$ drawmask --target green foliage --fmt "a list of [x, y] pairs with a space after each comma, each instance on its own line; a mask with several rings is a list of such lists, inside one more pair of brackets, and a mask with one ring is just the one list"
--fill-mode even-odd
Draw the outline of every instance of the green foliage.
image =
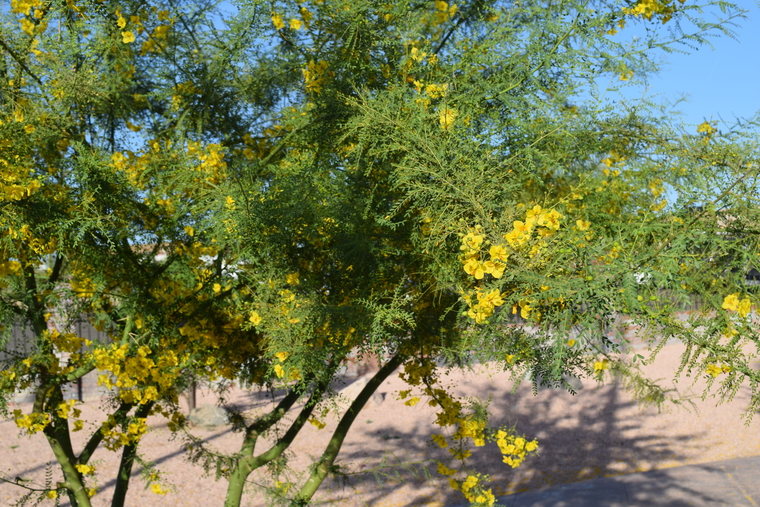
[[[493, 503], [483, 475], [468, 468], [463, 449], [495, 441], [510, 466], [518, 466], [537, 445], [501, 427], [489, 427], [486, 406], [466, 403], [437, 383], [442, 367], [491, 361], [515, 373], [529, 372], [534, 383], [572, 389], [572, 378], [619, 374], [640, 397], [660, 404], [666, 395], [626, 359], [628, 339], [610, 330], [621, 321], [638, 326], [655, 351], [672, 337], [688, 344], [681, 370], [708, 375], [727, 398], [746, 382], [752, 389], [751, 411], [760, 405], [752, 348], [758, 343], [750, 312], [756, 296], [745, 275], [757, 265], [757, 138], [706, 122], [688, 133], [658, 108], [646, 103], [607, 100], [614, 89], [656, 71], [657, 52], [687, 49], [729, 29], [741, 12], [726, 2], [657, 1], [613, 2], [394, 1], [170, 2], [13, 0], [0, 29], [0, 322], [6, 335], [17, 321], [34, 331], [34, 347], [22, 357], [3, 355], [0, 382], [2, 403], [23, 387], [36, 390], [33, 411], [13, 414], [21, 429], [45, 434], [58, 459], [71, 505], [90, 505], [82, 469], [100, 444], [123, 455], [114, 505], [121, 505], [147, 414], [163, 414], [175, 431], [186, 431], [176, 397], [194, 378], [284, 390], [276, 408], [253, 419], [235, 413], [232, 426], [241, 433], [241, 451], [232, 457], [215, 454], [190, 435], [190, 458], [229, 480], [226, 506], [239, 505], [250, 472], [265, 465], [277, 477], [293, 440], [307, 422], [321, 426], [325, 410], [342, 413], [328, 445], [298, 485], [264, 487], [297, 504], [308, 503], [326, 476], [340, 469], [335, 459], [354, 419], [378, 385], [401, 365], [409, 406], [425, 397], [452, 446], [452, 483], [474, 504]], [[63, 386], [95, 370], [111, 393], [110, 417], [77, 453], [68, 436], [83, 427], [76, 410], [63, 400]], [[344, 411], [334, 402], [331, 384], [346, 363], [358, 356], [377, 357], [381, 368]], [[94, 344], [68, 331], [82, 315], [109, 337]], [[721, 8], [719, 24], [701, 20], [703, 7]], [[677, 312], [697, 297], [702, 306], [685, 318]], [[270, 448], [255, 449], [263, 434], [277, 435]], [[159, 494], [161, 476], [151, 468], [148, 480]]]

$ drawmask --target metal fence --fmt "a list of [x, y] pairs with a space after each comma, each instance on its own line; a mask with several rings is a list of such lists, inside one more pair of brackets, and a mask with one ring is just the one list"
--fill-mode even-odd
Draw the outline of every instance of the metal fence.
[[[0, 370], [12, 362], [27, 357], [35, 352], [36, 342], [35, 334], [29, 327], [16, 322], [12, 327], [11, 331], [2, 347], [0, 347]], [[101, 396], [106, 391], [97, 385], [97, 375], [94, 371], [79, 379], [64, 386], [64, 397], [76, 399], [80, 401]], [[66, 327], [67, 331], [94, 342], [104, 342], [108, 340], [107, 334], [96, 329], [87, 320], [79, 320]], [[33, 401], [33, 392], [30, 390], [19, 393], [13, 400], [19, 402]]]

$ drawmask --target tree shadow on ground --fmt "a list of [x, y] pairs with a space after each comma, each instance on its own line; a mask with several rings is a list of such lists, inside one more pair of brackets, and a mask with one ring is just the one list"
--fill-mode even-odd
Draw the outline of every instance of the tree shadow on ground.
[[[534, 395], [528, 385], [511, 392], [492, 381], [488, 386], [479, 386], [479, 398], [490, 398], [491, 426], [513, 427], [517, 433], [540, 440], [540, 453], [527, 459], [522, 466], [514, 470], [503, 463], [497, 447], [493, 443], [473, 450], [473, 456], [467, 460], [467, 468], [491, 475], [494, 493], [500, 496], [522, 491], [539, 489], [601, 476], [628, 473], [664, 466], [671, 466], [685, 458], [680, 451], [692, 448], [691, 438], [698, 439], [701, 433], [674, 435], [653, 422], [657, 411], [640, 411], [637, 403], [617, 384], [586, 388], [575, 396], [563, 391], [543, 390]], [[432, 444], [430, 437], [436, 428], [425, 421], [412, 428], [400, 429], [395, 423], [376, 426], [369, 424], [353, 429], [360, 434], [350, 437], [338, 459], [347, 473], [326, 482], [320, 496], [325, 500], [359, 494], [362, 502], [351, 505], [389, 505], [462, 504], [463, 496], [449, 487], [446, 479], [436, 473], [438, 459], [453, 468], [459, 468], [445, 451]], [[373, 411], [397, 411], [399, 420], [403, 419], [405, 407], [391, 399], [369, 409], [366, 417], [371, 419]], [[647, 426], [651, 431], [641, 431], [642, 419], [649, 419]], [[394, 503], [386, 503], [388, 498], [399, 499]]]
[[[25, 469], [17, 473], [17, 476], [22, 478], [44, 469], [50, 468], [53, 475], [59, 475], [59, 467], [56, 461], [47, 461], [47, 462]], [[113, 494], [113, 489], [116, 483], [116, 478], [97, 485], [97, 499], [109, 497]], [[186, 454], [184, 446], [174, 452], [166, 454], [156, 459], [150, 461], [151, 466], [158, 466], [167, 461], [178, 456]], [[204, 443], [210, 443], [224, 436], [232, 430], [228, 428], [199, 439]], [[135, 466], [132, 471], [132, 479], [140, 476], [144, 470], [142, 466]], [[63, 497], [58, 504], [62, 507], [70, 507], [71, 504]], [[13, 488], [18, 487], [10, 484], [5, 484], [5, 486]], [[134, 487], [133, 483], [130, 487]]]
[[[249, 416], [261, 411], [273, 408], [288, 391], [287, 389], [268, 386], [253, 386], [241, 389], [232, 387], [220, 390], [213, 386], [198, 384], [197, 389], [198, 406], [211, 404], [218, 405], [243, 413], [249, 412]], [[358, 382], [363, 386], [369, 376], [365, 373], [359, 374], [351, 372], [335, 375], [330, 385], [331, 392], [338, 393]], [[183, 394], [183, 398], [189, 398], [189, 391]], [[183, 406], [189, 405], [187, 401], [183, 399]]]

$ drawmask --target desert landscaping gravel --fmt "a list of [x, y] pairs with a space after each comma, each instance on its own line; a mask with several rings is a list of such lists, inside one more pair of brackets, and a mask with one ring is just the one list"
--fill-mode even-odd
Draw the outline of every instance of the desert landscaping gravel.
[[[595, 477], [615, 475], [760, 454], [760, 417], [746, 423], [747, 394], [741, 390], [733, 400], [703, 399], [704, 378], [682, 376], [677, 384], [671, 381], [678, 366], [681, 349], [677, 344], [666, 345], [654, 363], [645, 368], [649, 376], [674, 389], [682, 403], [667, 403], [660, 409], [638, 405], [630, 394], [614, 382], [602, 384], [586, 379], [577, 395], [543, 388], [535, 396], [527, 382], [515, 387], [508, 374], [483, 364], [472, 370], [452, 370], [445, 378], [446, 383], [456, 387], [462, 395], [489, 399], [493, 425], [513, 425], [518, 432], [539, 440], [541, 452], [514, 471], [502, 463], [496, 446], [478, 448], [469, 465], [492, 475], [495, 494], [502, 495]], [[444, 505], [463, 501], [435, 471], [436, 461], [448, 455], [430, 441], [434, 411], [423, 402], [409, 408], [395, 396], [405, 386], [397, 376], [392, 376], [360, 415], [345, 442], [339, 461], [343, 475], [330, 480], [318, 494], [316, 504], [364, 506]], [[186, 461], [182, 438], [173, 436], [159, 418], [155, 418], [139, 449], [143, 458], [156, 464], [171, 491], [163, 497], [152, 493], [138, 475], [131, 484], [126, 504], [130, 506], [222, 506], [226, 483], [204, 475], [202, 468]], [[11, 479], [18, 477], [40, 485], [49, 469], [56, 481], [60, 476], [43, 436], [22, 437], [12, 420], [0, 420], [0, 475]], [[305, 457], [318, 455], [337, 419], [328, 415], [324, 430], [309, 426], [297, 439], [289, 456], [295, 479], [308, 463]], [[98, 492], [94, 498], [94, 506], [109, 505], [118, 456], [102, 448], [95, 453], [92, 463], [97, 467]], [[217, 451], [232, 453], [238, 449], [241, 436], [224, 427], [209, 428], [195, 427], [190, 431]], [[227, 402], [252, 413], [271, 402], [265, 393], [248, 393], [239, 389], [229, 393]], [[263, 490], [265, 474], [253, 475], [243, 505], [259, 506], [272, 504]], [[0, 505], [13, 505], [24, 492], [16, 486], [0, 483]], [[94, 425], [98, 420], [98, 400], [83, 404], [83, 416]], [[214, 404], [214, 394], [204, 390], [199, 397], [198, 404]], [[75, 433], [75, 450], [81, 447], [86, 432]], [[28, 410], [28, 404], [10, 407]]]

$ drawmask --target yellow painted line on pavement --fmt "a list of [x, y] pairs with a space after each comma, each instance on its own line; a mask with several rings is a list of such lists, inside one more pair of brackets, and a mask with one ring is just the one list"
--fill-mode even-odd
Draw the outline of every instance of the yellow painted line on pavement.
[[[505, 486], [494, 485], [492, 489], [497, 496], [508, 496], [516, 494], [589, 480], [597, 478], [614, 478], [627, 475], [691, 466], [706, 465], [717, 462], [756, 456], [760, 446], [753, 453], [746, 455], [731, 453], [719, 454], [708, 459], [697, 458], [681, 460], [672, 460], [653, 465], [647, 465], [635, 467], [622, 471], [603, 472], [600, 467], [585, 467], [565, 474], [570, 479], [565, 481], [539, 480], [540, 485], [524, 486], [512, 484]], [[760, 507], [759, 503], [727, 472], [723, 470], [724, 474], [728, 475], [752, 507]]]
[[744, 497], [753, 507], [758, 507], [758, 504], [752, 497], [744, 488], [739, 481], [734, 478], [733, 474], [730, 473], [722, 469], [723, 472]]

